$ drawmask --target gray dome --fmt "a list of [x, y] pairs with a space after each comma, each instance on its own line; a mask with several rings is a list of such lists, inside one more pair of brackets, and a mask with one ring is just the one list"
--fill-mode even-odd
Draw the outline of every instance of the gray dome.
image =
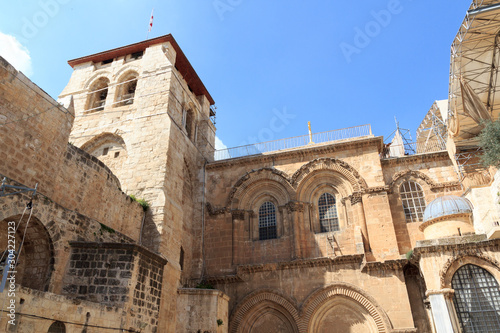
[[426, 222], [434, 219], [439, 217], [457, 214], [468, 213], [472, 213], [473, 209], [472, 204], [465, 198], [452, 195], [448, 195], [439, 197], [432, 201], [426, 208], [424, 212], [423, 221]]

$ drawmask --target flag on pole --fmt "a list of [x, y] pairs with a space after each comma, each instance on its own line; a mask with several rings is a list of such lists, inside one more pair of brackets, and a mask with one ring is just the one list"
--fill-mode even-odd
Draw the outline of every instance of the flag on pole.
[[149, 27], [148, 32], [150, 32], [152, 28], [153, 22], [153, 13], [154, 9], [153, 7], [151, 14], [150, 20], [149, 23]]

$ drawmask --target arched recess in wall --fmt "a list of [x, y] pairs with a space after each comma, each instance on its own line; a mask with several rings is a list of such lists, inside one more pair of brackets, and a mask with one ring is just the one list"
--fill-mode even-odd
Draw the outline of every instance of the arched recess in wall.
[[330, 205], [330, 216], [334, 215], [336, 219], [334, 230], [342, 230], [350, 223], [348, 216], [349, 208], [351, 203], [344, 199], [356, 196], [360, 197], [366, 187], [366, 183], [356, 170], [347, 163], [337, 159], [329, 158], [320, 158], [312, 161], [301, 167], [292, 177], [292, 184], [297, 190], [297, 200], [309, 203], [311, 208], [310, 215], [313, 232], [318, 233], [332, 230], [325, 228], [323, 221], [325, 212], [321, 210], [324, 206], [323, 199], [325, 195], [331, 198], [334, 206]]
[[125, 142], [121, 136], [113, 133], [105, 132], [94, 137], [82, 145], [81, 149], [98, 158], [116, 175], [118, 175], [128, 157], [127, 148]]
[[299, 315], [297, 310], [293, 303], [282, 295], [270, 290], [260, 290], [249, 295], [243, 300], [242, 300], [234, 310], [230, 318], [229, 329], [230, 333], [247, 333], [270, 332], [282, 332], [299, 333], [298, 329]]
[[252, 202], [255, 202], [255, 199], [258, 195], [272, 192], [279, 205], [283, 205], [287, 203], [291, 200], [296, 200], [296, 195], [295, 191], [288, 180], [286, 174], [283, 172], [273, 168], [262, 168], [260, 169], [251, 171], [242, 176], [233, 186], [228, 196], [226, 203], [226, 207], [233, 209], [251, 209]]
[[[252, 171], [244, 175], [234, 186], [228, 198], [228, 207], [233, 210], [251, 211], [253, 217], [250, 221], [250, 237], [253, 241], [279, 238], [285, 235], [285, 219], [280, 208], [295, 199], [295, 192], [282, 172], [272, 168], [264, 168]], [[272, 208], [273, 214], [273, 225], [262, 224], [261, 216], [263, 206], [268, 206]], [[273, 229], [265, 231], [268, 227]]]
[[335, 333], [349, 332], [356, 333], [375, 333], [390, 332], [392, 328], [388, 317], [382, 309], [376, 303], [374, 299], [370, 297], [362, 290], [352, 285], [346, 284], [335, 284], [312, 294], [306, 301], [301, 312], [303, 315], [299, 329], [302, 332]]
[[110, 81], [106, 76], [100, 76], [93, 80], [91, 84], [89, 84], [87, 98], [85, 108], [86, 112], [95, 112], [100, 111], [104, 109], [109, 91], [109, 87]]
[[[13, 230], [8, 228], [14, 226], [18, 228], [15, 234], [15, 246], [16, 256], [20, 249], [20, 256], [18, 257], [16, 271], [16, 282], [25, 287], [42, 291], [48, 291], [53, 270], [54, 270], [54, 246], [48, 231], [39, 219], [34, 216], [29, 217], [29, 210], [24, 216], [21, 214], [10, 216], [0, 221], [0, 226], [4, 231]], [[8, 252], [3, 252], [8, 250], [9, 235], [6, 231], [0, 234], [0, 253], [3, 253], [3, 260], [6, 260]]]
[[468, 252], [456, 255], [448, 260], [444, 265], [440, 272], [440, 278], [441, 288], [443, 289], [452, 287], [452, 280], [453, 276], [458, 269], [463, 266], [469, 264], [475, 265], [480, 267], [486, 270], [498, 281], [500, 281], [500, 263], [495, 259], [483, 253], [466, 253]]
[[115, 102], [114, 106], [132, 105], [137, 94], [135, 94], [137, 86], [139, 75], [136, 70], [129, 69], [119, 76], [116, 87], [115, 92]]

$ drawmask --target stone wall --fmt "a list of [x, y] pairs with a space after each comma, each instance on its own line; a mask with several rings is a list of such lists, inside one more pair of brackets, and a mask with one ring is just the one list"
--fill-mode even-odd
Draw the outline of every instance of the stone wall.
[[228, 305], [229, 297], [219, 290], [185, 288], [178, 289], [177, 305], [178, 311], [176, 332], [195, 333], [201, 332], [204, 333], [227, 333], [229, 324], [228, 319]]

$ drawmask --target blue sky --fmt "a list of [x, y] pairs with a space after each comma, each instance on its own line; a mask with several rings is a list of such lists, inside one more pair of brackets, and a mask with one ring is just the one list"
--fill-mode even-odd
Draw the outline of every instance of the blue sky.
[[389, 135], [395, 128], [394, 115], [398, 118], [401, 127], [411, 129], [413, 134], [434, 100], [447, 98], [449, 73], [450, 46], [470, 4], [470, 0], [414, 1], [407, 0], [367, 1], [230, 0], [137, 1], [119, 0], [93, 1], [67, 0], [3, 1], [0, 16], [0, 55], [9, 58], [37, 84], [55, 98], [62, 91], [72, 72], [66, 60], [145, 40], [151, 11], [154, 7], [154, 22], [150, 38], [172, 33], [216, 102], [217, 110], [217, 135], [228, 147], [307, 134], [307, 122], [311, 121], [313, 133], [370, 123], [375, 135]]

